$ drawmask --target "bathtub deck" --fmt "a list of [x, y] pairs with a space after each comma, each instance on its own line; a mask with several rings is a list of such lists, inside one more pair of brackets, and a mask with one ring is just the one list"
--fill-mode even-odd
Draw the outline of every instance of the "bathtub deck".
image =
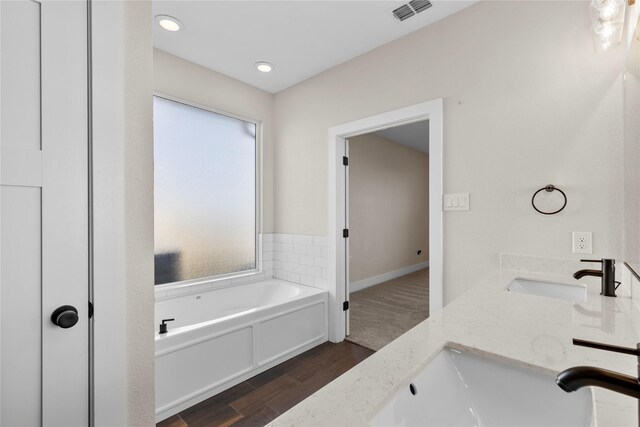
[[350, 342], [345, 341], [338, 344], [326, 342], [279, 365], [177, 414], [157, 424], [157, 427], [245, 426], [263, 426], [342, 374], [371, 355], [373, 351]]

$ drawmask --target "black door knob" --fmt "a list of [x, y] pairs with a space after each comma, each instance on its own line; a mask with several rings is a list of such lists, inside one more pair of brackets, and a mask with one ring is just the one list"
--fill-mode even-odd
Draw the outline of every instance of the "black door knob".
[[51, 318], [52, 322], [56, 325], [64, 329], [73, 327], [77, 323], [79, 318], [77, 309], [74, 307], [69, 305], [65, 305], [58, 308], [52, 313]]

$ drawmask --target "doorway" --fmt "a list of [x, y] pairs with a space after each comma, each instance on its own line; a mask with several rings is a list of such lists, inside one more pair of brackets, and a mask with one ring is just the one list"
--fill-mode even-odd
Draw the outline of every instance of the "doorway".
[[349, 309], [347, 313], [347, 340], [375, 351], [380, 349], [427, 318], [429, 307], [429, 199], [429, 121], [424, 120], [377, 131], [345, 140], [348, 163], [345, 180], [347, 223], [349, 238], [345, 240], [347, 254], [346, 265], [346, 282], [349, 295]]
[[349, 240], [346, 183], [348, 179], [348, 167], [344, 158], [347, 157], [345, 140], [385, 129], [427, 120], [429, 121], [429, 262], [429, 312], [431, 316], [440, 310], [443, 304], [443, 253], [442, 249], [443, 235], [442, 212], [442, 98], [402, 108], [330, 128], [328, 138], [328, 146], [329, 210], [328, 214], [329, 230], [329, 277], [333, 279], [330, 285], [329, 322], [329, 339], [334, 342], [340, 342], [346, 338], [349, 319], [348, 269], [347, 265]]

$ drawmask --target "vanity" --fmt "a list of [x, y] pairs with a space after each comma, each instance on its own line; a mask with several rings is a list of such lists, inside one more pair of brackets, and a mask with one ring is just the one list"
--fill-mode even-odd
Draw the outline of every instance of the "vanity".
[[527, 425], [634, 426], [638, 424], [638, 400], [603, 388], [585, 387], [573, 393], [565, 393], [555, 384], [556, 374], [568, 368], [581, 365], [600, 367], [635, 377], [637, 373], [637, 357], [572, 345], [573, 338], [633, 348], [640, 340], [640, 281], [629, 266], [619, 261], [617, 279], [622, 282], [615, 298], [601, 296], [600, 279], [590, 276], [576, 281], [571, 274], [585, 267], [580, 261], [502, 254], [499, 271], [393, 342], [272, 422], [270, 426], [457, 425]]

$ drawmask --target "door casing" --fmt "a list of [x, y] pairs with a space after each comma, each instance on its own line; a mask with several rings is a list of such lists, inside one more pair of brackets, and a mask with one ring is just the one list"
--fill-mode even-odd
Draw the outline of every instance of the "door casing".
[[429, 282], [429, 310], [431, 315], [437, 313], [443, 306], [443, 222], [442, 207], [443, 185], [443, 100], [439, 98], [384, 113], [329, 128], [328, 135], [328, 215], [329, 275], [331, 279], [329, 285], [329, 339], [333, 342], [342, 342], [345, 337], [347, 316], [343, 310], [343, 302], [347, 300], [347, 248], [343, 241], [343, 230], [346, 226], [346, 172], [342, 161], [346, 139], [388, 128], [429, 119]]

